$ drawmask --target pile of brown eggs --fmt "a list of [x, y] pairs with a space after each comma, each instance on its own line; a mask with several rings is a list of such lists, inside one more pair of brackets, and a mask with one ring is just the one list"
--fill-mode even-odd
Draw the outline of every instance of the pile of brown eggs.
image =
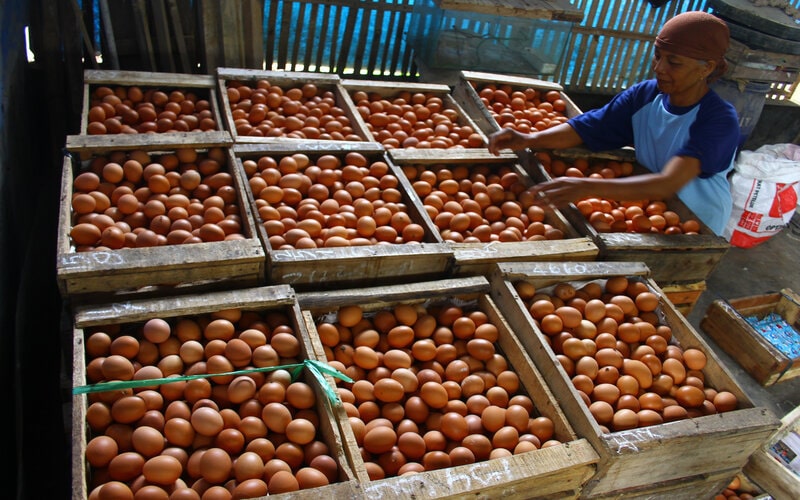
[[520, 90], [515, 90], [511, 85], [503, 84], [469, 82], [476, 91], [481, 101], [499, 125], [504, 128], [510, 128], [523, 133], [550, 128], [567, 121], [566, 112], [567, 104], [560, 92], [553, 90], [543, 92], [534, 88], [527, 88]]
[[194, 92], [178, 90], [143, 89], [137, 86], [97, 86], [91, 92], [88, 116], [87, 133], [91, 135], [182, 132], [219, 130], [209, 101], [200, 97]]
[[563, 232], [545, 221], [546, 213], [543, 208], [534, 203], [534, 198], [518, 174], [508, 165], [498, 167], [484, 164], [465, 166], [425, 165], [407, 165], [403, 167], [404, 174], [412, 182], [412, 186], [445, 241], [472, 243], [497, 241], [510, 242], [564, 239]]
[[[90, 433], [85, 453], [88, 471], [89, 498], [251, 498], [326, 485], [339, 480], [338, 464], [329, 446], [320, 438], [320, 418], [330, 418], [318, 411], [314, 388], [300, 380], [294, 381], [286, 369], [261, 372], [192, 378], [158, 385], [88, 394], [86, 420]], [[204, 315], [171, 319], [154, 318], [140, 324], [113, 325], [86, 331], [86, 382], [146, 380], [185, 375], [214, 374], [299, 363], [301, 348], [288, 315], [278, 310], [256, 312], [227, 309]]]
[[763, 493], [749, 481], [742, 479], [741, 475], [736, 475], [730, 482], [725, 489], [714, 497], [714, 500], [751, 500], [757, 497], [760, 498]]
[[[696, 219], [682, 219], [677, 213], [669, 208], [665, 202], [660, 200], [647, 200], [617, 201], [596, 197], [590, 197], [577, 201], [575, 204], [578, 210], [595, 230], [600, 233], [617, 232], [651, 233], [662, 234], [698, 234], [701, 227]], [[630, 176], [633, 172], [633, 164], [625, 161], [605, 160], [590, 161], [585, 158], [578, 158], [571, 162], [556, 158], [551, 158], [547, 152], [537, 152], [537, 158], [551, 177], [577, 177], [612, 178]]]
[[579, 286], [568, 283], [555, 284], [549, 293], [539, 291], [527, 281], [515, 282], [515, 288], [590, 412], [605, 432], [624, 430], [737, 409], [738, 401], [734, 394], [707, 386], [703, 372], [707, 359], [705, 353], [697, 348], [679, 346], [673, 338], [670, 326], [661, 322], [657, 311], [660, 299], [644, 282], [622, 276], [613, 276], [603, 283], [595, 280]]
[[366, 314], [359, 305], [341, 306], [334, 321], [317, 321], [316, 329], [330, 364], [354, 379], [353, 383], [339, 382], [338, 390], [369, 476], [373, 480], [478, 462], [560, 444], [553, 436], [554, 424], [548, 417], [538, 416], [531, 399], [525, 395], [518, 376], [495, 345], [500, 332], [482, 311], [445, 303], [428, 306], [403, 303]]
[[414, 92], [402, 91], [393, 96], [384, 96], [376, 92], [354, 91], [351, 97], [372, 136], [387, 149], [400, 148], [443, 149], [485, 147], [484, 137], [470, 126], [462, 123], [459, 111], [446, 105], [440, 96], [432, 92]]
[[76, 251], [107, 250], [244, 239], [238, 199], [231, 174], [227, 172], [227, 159], [223, 148], [212, 148], [205, 152], [189, 148], [180, 148], [173, 152], [156, 155], [140, 150], [114, 152], [91, 159], [87, 169], [73, 179], [71, 239]]
[[314, 158], [300, 152], [282, 157], [264, 156], [257, 159], [245, 159], [243, 164], [255, 201], [259, 216], [273, 249], [299, 249], [411, 243], [421, 242], [425, 235], [423, 226], [412, 220], [404, 203], [399, 181], [386, 162], [379, 160], [372, 161], [360, 153], [350, 152], [343, 155], [324, 154]]
[[331, 91], [321, 91], [314, 83], [308, 83], [295, 87], [281, 87], [261, 78], [252, 84], [236, 81], [226, 81], [226, 91], [236, 134], [240, 136], [265, 137], [283, 137], [301, 139], [364, 141], [355, 131], [345, 111], [337, 104], [335, 94]]

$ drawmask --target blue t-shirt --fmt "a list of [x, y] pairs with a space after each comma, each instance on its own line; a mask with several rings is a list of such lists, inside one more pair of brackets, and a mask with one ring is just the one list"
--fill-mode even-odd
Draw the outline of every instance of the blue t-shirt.
[[602, 108], [592, 110], [572, 118], [569, 122], [589, 149], [596, 151], [634, 146], [638, 163], [654, 172], [660, 172], [671, 157], [678, 155], [696, 158], [701, 161], [701, 173], [678, 192], [679, 198], [712, 230], [721, 235], [731, 213], [732, 201], [727, 174], [732, 168], [740, 137], [740, 131], [735, 108], [711, 89], [696, 105], [686, 107], [672, 106], [667, 96], [659, 91], [655, 79], [639, 83], [621, 92]]

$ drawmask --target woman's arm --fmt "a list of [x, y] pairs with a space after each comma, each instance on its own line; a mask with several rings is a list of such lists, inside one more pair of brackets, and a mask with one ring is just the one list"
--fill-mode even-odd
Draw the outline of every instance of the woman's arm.
[[527, 148], [538, 149], [562, 149], [582, 145], [582, 139], [571, 125], [563, 123], [554, 127], [540, 131], [525, 134], [509, 128], [505, 128], [490, 135], [488, 149], [493, 155], [499, 155], [501, 149], [509, 149], [516, 151]]
[[619, 201], [650, 200], [664, 200], [670, 198], [689, 182], [700, 174], [700, 160], [685, 156], [675, 156], [670, 159], [661, 173], [651, 173], [611, 179], [568, 177], [559, 177], [550, 181], [533, 186], [531, 190], [549, 203], [559, 206], [593, 196]]

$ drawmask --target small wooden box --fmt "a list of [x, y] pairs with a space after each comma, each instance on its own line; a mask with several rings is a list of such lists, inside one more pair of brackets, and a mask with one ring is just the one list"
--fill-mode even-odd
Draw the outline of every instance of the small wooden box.
[[[339, 143], [371, 141], [371, 136], [358, 119], [357, 115], [340, 83], [339, 75], [309, 72], [264, 71], [232, 68], [217, 68], [218, 87], [222, 101], [222, 106], [228, 130], [236, 143], [261, 143], [300, 142], [308, 140], [315, 140], [321, 142], [334, 142]], [[352, 128], [352, 135], [357, 136], [359, 140], [347, 140], [319, 139], [308, 137], [292, 137], [286, 135], [292, 131], [276, 126], [272, 128], [283, 131], [274, 137], [245, 134], [239, 133], [233, 115], [233, 108], [227, 92], [228, 83], [235, 81], [256, 88], [258, 81], [267, 81], [270, 85], [280, 87], [283, 92], [293, 88], [301, 88], [307, 84], [314, 84], [317, 89], [317, 95], [327, 92], [331, 92], [335, 101], [335, 106], [341, 109], [341, 114], [347, 121], [346, 125]], [[268, 108], [286, 117], [282, 107]], [[253, 122], [253, 127], [258, 124]]]
[[323, 155], [333, 155], [343, 159], [349, 151], [363, 154], [370, 161], [385, 161], [389, 167], [389, 173], [397, 177], [402, 201], [411, 221], [422, 226], [425, 233], [423, 240], [419, 243], [385, 244], [297, 249], [273, 248], [259, 213], [254, 194], [248, 185], [246, 191], [250, 206], [255, 218], [258, 234], [264, 245], [268, 259], [267, 279], [273, 283], [287, 283], [298, 289], [339, 287], [345, 284], [367, 286], [391, 281], [396, 282], [418, 279], [439, 277], [448, 273], [452, 264], [453, 252], [441, 239], [427, 217], [418, 198], [403, 179], [403, 174], [386, 156], [382, 147], [374, 143], [350, 143], [345, 146], [330, 141], [326, 143], [305, 141], [301, 143], [264, 145], [238, 144], [233, 148], [237, 159], [237, 167], [244, 184], [248, 184], [248, 176], [244, 169], [243, 162], [249, 159], [254, 160], [264, 156], [279, 158], [297, 153], [305, 154], [313, 161]]
[[[776, 449], [776, 445], [791, 435], [796, 444], [800, 438], [800, 408], [799, 406], [781, 419], [782, 424], [779, 430], [766, 442], [762, 448], [753, 453], [743, 471], [748, 477], [776, 500], [792, 500], [800, 497], [800, 477], [796, 470], [791, 470], [784, 462], [780, 462], [773, 454], [772, 449]], [[795, 444], [794, 451], [789, 453], [796, 453], [798, 449]]]
[[195, 289], [211, 289], [226, 286], [252, 286], [264, 283], [266, 256], [242, 185], [233, 167], [235, 160], [229, 148], [224, 148], [226, 163], [220, 172], [230, 172], [239, 212], [241, 239], [198, 243], [183, 245], [168, 245], [110, 250], [77, 251], [70, 236], [74, 218], [71, 201], [74, 191], [73, 182], [76, 176], [91, 169], [91, 160], [102, 155], [117, 154], [127, 155], [134, 151], [151, 155], [174, 154], [177, 150], [187, 148], [203, 153], [210, 149], [230, 145], [227, 141], [221, 144], [181, 144], [161, 145], [157, 142], [145, 145], [119, 147], [109, 144], [86, 149], [77, 147], [64, 157], [63, 163], [57, 256], [57, 279], [62, 296], [71, 298], [75, 303], [89, 301], [108, 301], [111, 294], [121, 297], [133, 295], [158, 295]]
[[[699, 234], [675, 234], [620, 232], [598, 232], [573, 203], [563, 209], [563, 214], [580, 234], [587, 236], [599, 247], [598, 260], [629, 262], [644, 262], [650, 270], [652, 278], [661, 286], [669, 284], [694, 283], [706, 280], [731, 246], [728, 242], [705, 225], [678, 197], [674, 196], [665, 202], [669, 210], [677, 213], [681, 221], [696, 219], [700, 226]], [[568, 163], [578, 158], [591, 160], [619, 161], [633, 163], [635, 173], [644, 173], [645, 169], [636, 163], [634, 150], [628, 148], [605, 152], [590, 152], [583, 148], [571, 148], [552, 152], [552, 159], [562, 159]], [[538, 183], [553, 179], [533, 155], [522, 155], [523, 166]]]
[[727, 300], [716, 300], [711, 303], [706, 314], [700, 324], [701, 328], [729, 355], [734, 359], [764, 387], [796, 377], [800, 374], [800, 357], [790, 358], [774, 346], [747, 321], [745, 317], [756, 316], [760, 318], [769, 313], [777, 313], [796, 329], [798, 317], [800, 313], [800, 296], [787, 288], [781, 292]]
[[[496, 262], [505, 261], [571, 260], [595, 260], [599, 250], [589, 238], [578, 233], [559, 210], [543, 206], [545, 213], [544, 222], [563, 233], [563, 239], [542, 240], [540, 241], [460, 243], [452, 241], [444, 242], [454, 251], [455, 263], [452, 271], [454, 275], [463, 276], [489, 273]], [[445, 157], [435, 150], [418, 150], [415, 155], [396, 155], [400, 150], [390, 150], [389, 154], [395, 163], [404, 170], [409, 167], [424, 168], [443, 165], [450, 168], [486, 166], [495, 174], [501, 167], [510, 168], [512, 172], [517, 174], [521, 182], [530, 187], [533, 183], [530, 177], [519, 165], [518, 157], [511, 153], [504, 153], [498, 156], [492, 155], [485, 150], [479, 151], [462, 150], [462, 155], [451, 154]], [[413, 190], [413, 186], [409, 185], [409, 189]]]
[[489, 282], [483, 277], [470, 277], [373, 288], [363, 288], [333, 291], [329, 293], [298, 293], [298, 300], [312, 340], [324, 360], [326, 355], [315, 325], [321, 319], [328, 320], [344, 305], [360, 305], [365, 316], [403, 304], [427, 306], [455, 304], [471, 310], [473, 305], [486, 314], [489, 321], [499, 329], [499, 337], [495, 345], [508, 359], [508, 367], [519, 376], [520, 390], [530, 396], [537, 412], [553, 421], [556, 439], [561, 440], [562, 444], [516, 455], [409, 475], [370, 481], [349, 421], [342, 408], [341, 431], [365, 498], [381, 498], [400, 499], [412, 497], [420, 499], [477, 497], [496, 498], [502, 495], [511, 498], [577, 498], [585, 481], [592, 475], [597, 456], [585, 440], [575, 438], [570, 426], [541, 376], [489, 295]]
[[[225, 132], [225, 125], [219, 108], [214, 77], [207, 75], [183, 74], [132, 71], [103, 70], [84, 70], [84, 93], [80, 135], [67, 137], [68, 145], [92, 147], [111, 143], [120, 146], [146, 143], [163, 140], [167, 143], [191, 142], [200, 143], [217, 142], [223, 140], [230, 140], [230, 134]], [[169, 116], [172, 121], [182, 120], [183, 116], [193, 116], [196, 123], [187, 124], [187, 130], [172, 128], [163, 133], [159, 127], [147, 132], [143, 129], [137, 133], [137, 127], [141, 127], [144, 119], [137, 114], [130, 117], [123, 117], [119, 109], [113, 111], [121, 124], [130, 124], [132, 131], [91, 135], [89, 130], [90, 112], [94, 98], [93, 94], [98, 87], [105, 87], [121, 94], [113, 102], [119, 102], [134, 110], [144, 102], [148, 102], [148, 91], [162, 91], [170, 101], [179, 102], [191, 93], [193, 98], [185, 100], [197, 103], [203, 101], [208, 111], [203, 114], [192, 106], [178, 111], [175, 117]], [[164, 103], [154, 103], [150, 100], [158, 116], [150, 126], [156, 128], [162, 112], [167, 111]], [[143, 94], [139, 101], [133, 102], [125, 96], [133, 87], [141, 90]], [[202, 123], [202, 117], [208, 115], [214, 123]], [[172, 98], [173, 91], [184, 95], [181, 97]], [[112, 111], [110, 107], [106, 116]]]
[[[487, 85], [502, 86], [508, 86], [513, 91], [524, 92], [529, 89], [537, 91], [541, 94], [545, 94], [550, 91], [557, 91], [560, 95], [560, 99], [566, 103], [566, 109], [560, 113], [569, 118], [582, 114], [580, 108], [572, 101], [559, 84], [547, 81], [510, 75], [505, 75], [468, 71], [462, 71], [458, 83], [454, 85], [452, 93], [454, 98], [473, 119], [483, 132], [488, 135], [502, 128], [498, 121], [498, 113], [487, 108], [479, 94], [480, 89]], [[515, 125], [518, 121], [510, 122]]]
[[[171, 337], [174, 341], [177, 322], [225, 318], [234, 323], [236, 336], [246, 329], [247, 321], [274, 315], [290, 328], [298, 340], [299, 354], [293, 358], [280, 358], [293, 361], [286, 369], [292, 370], [306, 359], [315, 359], [310, 340], [293, 290], [285, 284], [229, 291], [205, 293], [177, 298], [147, 299], [78, 307], [74, 312], [72, 388], [77, 388], [72, 400], [72, 482], [73, 498], [83, 500], [89, 497], [92, 470], [86, 456], [87, 443], [99, 433], [90, 427], [86, 417], [92, 401], [98, 395], [79, 390], [87, 385], [86, 341], [93, 331], [108, 332], [113, 339], [124, 334], [145, 342], [141, 335], [142, 327], [149, 319], [158, 318], [169, 323], [173, 331]], [[310, 385], [314, 389], [316, 404], [311, 409], [316, 411], [319, 417], [316, 439], [324, 442], [338, 467], [338, 481], [325, 486], [294, 492], [285, 497], [308, 499], [322, 497], [339, 498], [357, 496], [356, 477], [345, 455], [345, 448], [333, 412], [337, 402], [328, 399], [319, 380], [308, 373], [308, 369], [300, 367], [298, 379]], [[209, 398], [218, 404], [219, 409], [230, 408], [238, 412], [239, 405], [218, 399], [213, 392]], [[165, 385], [129, 389], [135, 394], [151, 388], [160, 392]], [[267, 375], [276, 368], [260, 365], [265, 369], [262, 374]], [[185, 467], [181, 477], [191, 486]], [[181, 400], [164, 398], [164, 409], [173, 401]], [[190, 445], [184, 449], [190, 455], [194, 448]], [[217, 446], [212, 442], [202, 446]], [[265, 437], [272, 435], [272, 431], [267, 431]], [[246, 369], [254, 369], [249, 363]], [[199, 342], [208, 342], [204, 337]]]
[[[584, 263], [499, 263], [492, 278], [492, 296], [531, 357], [542, 373], [579, 436], [588, 439], [601, 457], [596, 475], [583, 490], [582, 498], [617, 498], [665, 496], [672, 498], [711, 498], [723, 489], [744, 465], [749, 457], [777, 427], [779, 419], [766, 408], [754, 407], [751, 401], [706, 343], [664, 297], [659, 287], [649, 276], [649, 270], [641, 263], [596, 262]], [[539, 328], [515, 287], [516, 282], [526, 281], [539, 291], [563, 282], [578, 284], [619, 275], [642, 281], [659, 297], [661, 323], [670, 326], [674, 340], [683, 348], [697, 348], [705, 353], [707, 361], [703, 370], [706, 386], [733, 393], [738, 399], [738, 409], [731, 411], [614, 432], [604, 432], [575, 388], [571, 379], [547, 342], [548, 338]]]
[[[457, 114], [453, 122], [461, 127], [467, 127], [480, 136], [481, 142], [480, 146], [464, 148], [455, 147], [445, 148], [430, 148], [444, 155], [459, 154], [466, 150], [485, 149], [488, 141], [485, 135], [471, 117], [450, 94], [450, 87], [442, 84], [405, 82], [401, 83], [385, 81], [357, 80], [344, 79], [341, 83], [345, 90], [351, 107], [356, 110], [358, 105], [353, 98], [354, 92], [364, 92], [368, 96], [375, 95], [391, 101], [395, 99], [401, 92], [409, 92], [413, 94], [424, 94], [441, 98], [442, 102], [442, 110], [449, 110]], [[401, 146], [391, 148], [395, 158], [401, 158], [407, 155], [411, 157], [419, 153], [425, 154], [424, 148], [405, 147]], [[357, 112], [356, 119], [361, 122], [362, 126], [368, 133], [372, 141], [379, 142], [376, 136], [367, 125], [367, 119], [361, 113]]]

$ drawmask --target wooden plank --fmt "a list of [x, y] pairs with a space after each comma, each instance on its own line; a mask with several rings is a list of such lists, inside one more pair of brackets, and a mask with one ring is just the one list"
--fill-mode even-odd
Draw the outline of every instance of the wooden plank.
[[191, 69], [187, 52], [183, 24], [177, 2], [176, 0], [167, 0], [169, 11], [169, 22], [173, 28], [174, 32], [176, 51], [178, 58], [178, 71], [185, 73], [191, 73]]
[[345, 22], [345, 30], [341, 38], [341, 46], [338, 51], [338, 56], [335, 67], [331, 70], [340, 75], [345, 74], [349, 58], [349, 55], [353, 41], [358, 15], [362, 10], [360, 6], [349, 6], [347, 18]]
[[146, 0], [133, 0], [134, 22], [136, 26], [136, 37], [144, 68], [151, 71], [156, 71], [158, 67], [156, 63], [154, 53], [148, 18]]
[[159, 67], [162, 71], [169, 72], [175, 72], [175, 65], [173, 57], [172, 43], [170, 37], [170, 20], [168, 17], [165, 3], [162, 1], [150, 1], [150, 7], [154, 26], [155, 36], [155, 46], [154, 51], [159, 63]]
[[[243, 27], [242, 31], [244, 62], [245, 67], [256, 69], [263, 69], [264, 61], [264, 31], [263, 27], [264, 19], [264, 0], [245, 0], [242, 4], [242, 19]], [[313, 33], [310, 33], [310, 38], [313, 39]]]
[[117, 51], [116, 42], [113, 26], [107, 0], [99, 0], [99, 8], [101, 19], [102, 32], [108, 52], [108, 57], [111, 64], [111, 68], [116, 70], [120, 69], [119, 59]]
[[[457, 303], [466, 310], [479, 310], [485, 313], [489, 322], [497, 326], [499, 334], [496, 348], [507, 356], [509, 366], [519, 377], [521, 390], [531, 398], [538, 414], [550, 418], [554, 423], [555, 437], [568, 445], [541, 449], [521, 454], [407, 476], [393, 477], [372, 481], [367, 475], [349, 422], [345, 421], [341, 430], [345, 444], [351, 446], [355, 472], [359, 476], [365, 498], [462, 498], [467, 495], [506, 495], [512, 498], [577, 498], [581, 485], [590, 477], [593, 451], [584, 447], [584, 440], [577, 438], [571, 431], [548, 389], [498, 308], [487, 294], [488, 282], [482, 277], [465, 278], [412, 283], [383, 287], [303, 293], [297, 295], [311, 338], [317, 337], [316, 326], [319, 321], [334, 322], [339, 307], [358, 303], [367, 318], [383, 310], [390, 310], [399, 304], [410, 304], [424, 308]], [[536, 484], [536, 493], [532, 496], [530, 487]]]
[[200, 0], [199, 7], [200, 22], [199, 25], [200, 44], [203, 65], [206, 73], [212, 73], [217, 67], [225, 65], [222, 51], [220, 45], [222, 38], [221, 28], [219, 22], [221, 15], [221, 7], [218, 1], [214, 0]]
[[242, 35], [243, 31], [242, 8], [242, 3], [238, 0], [220, 0], [220, 16], [219, 21], [221, 26], [220, 41], [222, 48], [222, 65], [234, 67], [243, 67], [245, 64], [244, 45]]
[[306, 50], [302, 60], [304, 69], [307, 71], [313, 69], [320, 72], [319, 64], [314, 65], [312, 55], [316, 44], [317, 52], [319, 54], [322, 44], [318, 44], [317, 37], [317, 26], [320, 6], [315, 3], [310, 6], [310, 21], [307, 30], [308, 34], [306, 42]]
[[[601, 457], [597, 473], [584, 489], [582, 495], [587, 498], [619, 497], [646, 491], [656, 484], [660, 490], [690, 482], [695, 485], [694, 498], [702, 498], [706, 485], [696, 480], [704, 475], [730, 478], [742, 467], [749, 457], [777, 427], [777, 419], [767, 408], [756, 408], [714, 352], [665, 298], [657, 284], [647, 276], [649, 270], [642, 264], [605, 262], [565, 263], [499, 263], [492, 277], [492, 296], [536, 365], [542, 373], [577, 433], [591, 442]], [[538, 291], [545, 293], [558, 283], [573, 283], [577, 286], [592, 281], [601, 283], [610, 276], [625, 276], [629, 279], [642, 280], [659, 298], [659, 312], [664, 315], [660, 322], [671, 327], [673, 342], [684, 349], [695, 348], [704, 352], [707, 360], [703, 373], [706, 386], [732, 392], [738, 399], [738, 409], [731, 411], [614, 432], [608, 432], [598, 424], [574, 386], [572, 381], [528, 311], [528, 305], [520, 297], [515, 288], [517, 282], [526, 281]], [[683, 491], [681, 498], [690, 498], [691, 491]]]
[[547, 19], [576, 22], [580, 22], [583, 18], [583, 13], [574, 7], [569, 2], [556, 0], [494, 0], [490, 1], [484, 0], [434, 0], [441, 9], [459, 10], [494, 15], [538, 19]]
[[268, 7], [269, 11], [266, 17], [265, 23], [269, 28], [266, 33], [265, 64], [265, 69], [270, 70], [279, 64], [280, 58], [275, 59], [276, 39], [276, 31], [278, 12], [278, 6], [279, 2], [269, 2]]

